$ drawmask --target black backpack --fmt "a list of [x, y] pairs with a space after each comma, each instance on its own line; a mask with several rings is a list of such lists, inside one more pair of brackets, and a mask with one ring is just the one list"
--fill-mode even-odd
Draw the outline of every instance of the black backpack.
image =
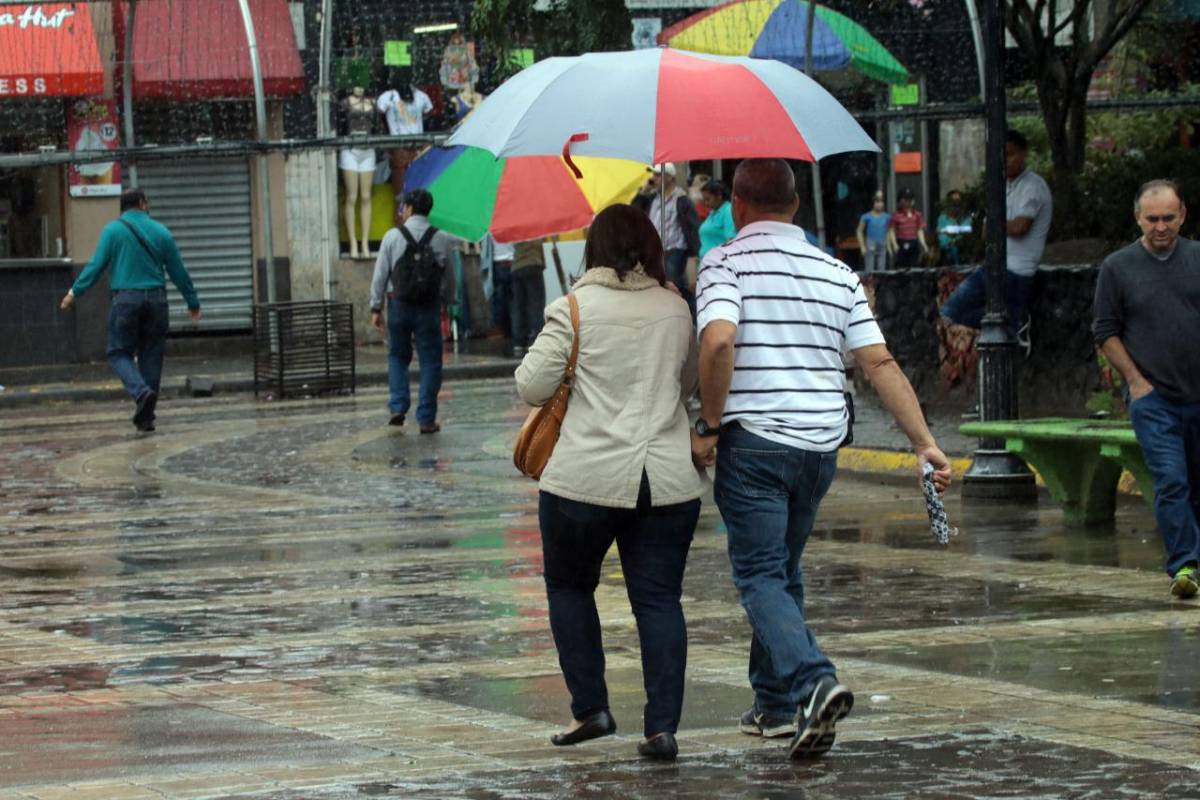
[[392, 268], [391, 280], [394, 293], [402, 301], [416, 305], [428, 305], [439, 296], [443, 274], [443, 269], [435, 254], [431, 244], [437, 229], [431, 225], [417, 242], [405, 226], [398, 228], [406, 241], [407, 246], [402, 256]]

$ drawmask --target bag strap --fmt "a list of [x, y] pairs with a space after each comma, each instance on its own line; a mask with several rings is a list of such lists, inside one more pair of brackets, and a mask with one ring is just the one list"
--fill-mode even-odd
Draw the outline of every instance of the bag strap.
[[578, 301], [574, 293], [567, 294], [569, 304], [573, 334], [573, 341], [572, 350], [564, 375], [564, 382], [568, 382], [572, 381], [576, 370], [579, 352], [579, 326], [580, 322]]
[[118, 221], [122, 223], [132, 234], [144, 250], [151, 258], [156, 263], [161, 267], [165, 266], [162, 258], [158, 256], [141, 234], [128, 220], [119, 217]]

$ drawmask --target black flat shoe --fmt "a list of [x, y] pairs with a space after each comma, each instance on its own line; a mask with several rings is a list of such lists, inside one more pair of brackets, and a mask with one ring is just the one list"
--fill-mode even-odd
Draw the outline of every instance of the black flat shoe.
[[614, 719], [607, 709], [596, 713], [585, 719], [580, 727], [570, 732], [555, 734], [550, 737], [551, 743], [556, 746], [571, 746], [589, 740], [615, 734], [617, 726]]
[[669, 732], [664, 732], [641, 742], [637, 746], [637, 752], [642, 756], [649, 759], [663, 761], [675, 761], [678, 754], [678, 746], [674, 735]]

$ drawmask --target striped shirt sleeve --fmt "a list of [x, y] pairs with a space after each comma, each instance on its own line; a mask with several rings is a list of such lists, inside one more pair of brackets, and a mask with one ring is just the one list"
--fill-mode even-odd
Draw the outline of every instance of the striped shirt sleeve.
[[884, 337], [875, 319], [865, 295], [861, 282], [856, 280], [851, 311], [847, 316], [847, 326], [845, 332], [845, 343], [847, 349], [852, 350], [871, 345], [885, 343]]
[[724, 258], [723, 248], [719, 247], [711, 249], [703, 260], [698, 274], [696, 303], [697, 313], [697, 331], [701, 333], [709, 323], [718, 320], [724, 320], [736, 325], [740, 323], [742, 299], [737, 274]]

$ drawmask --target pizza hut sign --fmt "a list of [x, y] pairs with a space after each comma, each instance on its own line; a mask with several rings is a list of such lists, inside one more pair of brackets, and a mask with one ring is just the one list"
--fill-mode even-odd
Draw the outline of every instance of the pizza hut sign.
[[20, 14], [10, 11], [0, 12], [0, 27], [9, 26], [16, 26], [20, 29], [35, 28], [45, 28], [56, 29], [61, 28], [65, 20], [77, 12], [68, 8], [61, 8], [48, 15], [44, 10], [43, 4], [27, 5]]
[[95, 89], [96, 78], [89, 76], [80, 81], [78, 63], [84, 57], [83, 50], [95, 50], [94, 36], [86, 9], [80, 10], [63, 3], [30, 3], [26, 4], [0, 4], [0, 98], [64, 94], [68, 91]]

